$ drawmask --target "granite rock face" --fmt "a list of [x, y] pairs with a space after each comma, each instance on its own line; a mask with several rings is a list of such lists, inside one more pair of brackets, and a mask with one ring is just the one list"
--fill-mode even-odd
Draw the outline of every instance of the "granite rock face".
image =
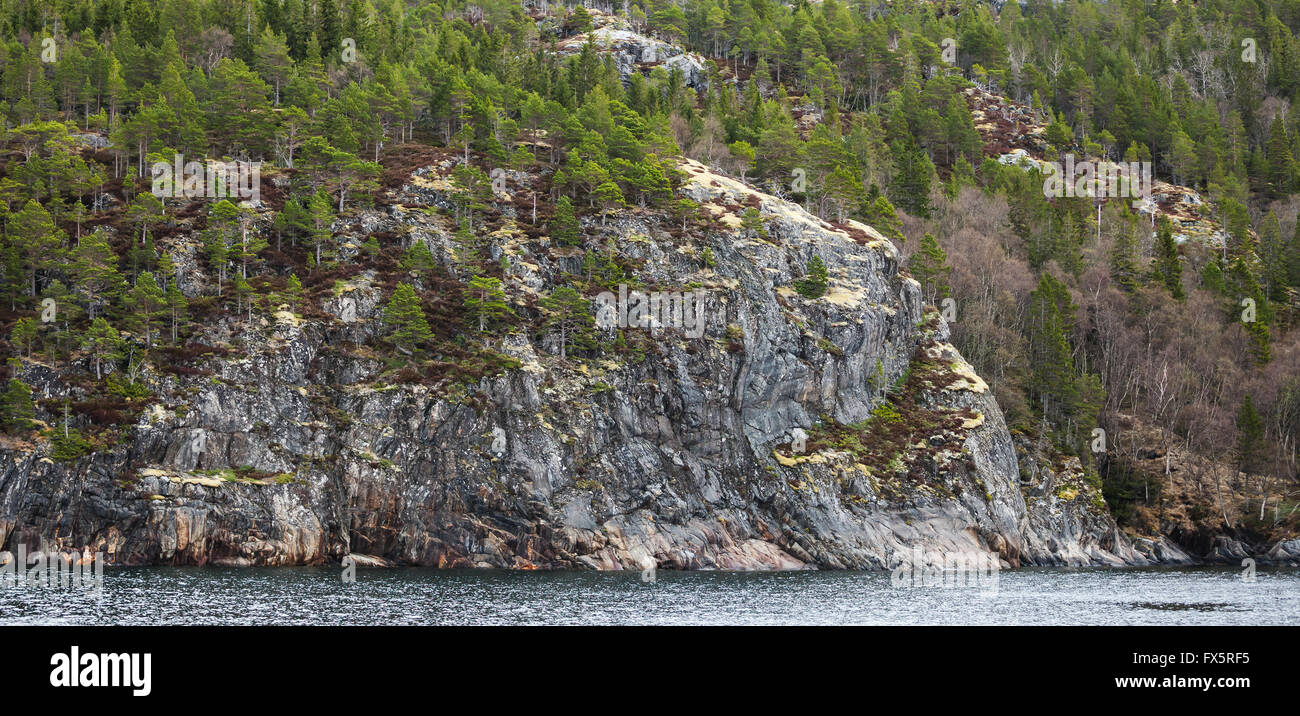
[[[995, 554], [1005, 566], [1141, 564], [1179, 559], [1169, 548], [1137, 550], [1116, 528], [1091, 486], [1072, 474], [1023, 483], [1017, 451], [991, 392], [950, 344], [943, 319], [923, 310], [919, 285], [900, 273], [897, 250], [870, 226], [826, 223], [798, 207], [688, 161], [682, 193], [700, 203], [713, 227], [690, 240], [668, 233], [674, 221], [644, 210], [585, 220], [584, 232], [638, 263], [640, 284], [702, 295], [703, 334], [696, 338], [680, 327], [623, 329], [649, 332], [649, 348], [639, 357], [561, 362], [553, 338], [519, 332], [496, 340], [519, 367], [455, 390], [380, 381], [381, 359], [357, 348], [378, 336], [385, 292], [370, 272], [340, 283], [320, 307], [333, 318], [306, 320], [286, 310], [207, 328], [205, 344], [241, 339], [241, 348], [197, 362], [210, 375], [143, 374], [158, 400], [140, 416], [129, 442], [70, 462], [53, 461], [46, 445], [0, 449], [0, 546], [104, 550], [112, 563], [270, 565], [337, 563], [350, 554], [356, 563], [466, 567], [640, 569], [650, 562], [672, 569], [890, 568], [911, 551]], [[888, 465], [868, 464], [861, 449], [823, 439], [828, 426], [864, 426], [900, 384], [910, 385], [935, 425], [917, 427]], [[575, 254], [512, 230], [499, 230], [485, 250], [509, 262], [507, 293], [519, 309], [551, 290], [562, 272], [580, 270]], [[446, 200], [434, 171], [423, 171], [389, 205], [363, 212], [356, 225], [425, 241], [444, 263], [456, 250], [438, 217], [402, 207]], [[829, 267], [830, 291], [810, 300], [792, 288], [815, 254]], [[40, 395], [62, 395], [61, 376], [33, 363], [21, 375]], [[744, 221], [745, 208], [758, 210], [762, 230]]]
[[706, 65], [707, 60], [700, 55], [683, 51], [680, 47], [630, 30], [614, 19], [610, 19], [609, 23], [590, 32], [565, 39], [557, 47], [557, 52], [561, 57], [580, 53], [589, 39], [596, 49], [611, 56], [622, 78], [626, 82], [633, 72], [650, 71], [656, 67], [661, 67], [670, 72], [675, 69], [682, 73], [683, 83], [689, 88], [706, 89], [708, 85]]

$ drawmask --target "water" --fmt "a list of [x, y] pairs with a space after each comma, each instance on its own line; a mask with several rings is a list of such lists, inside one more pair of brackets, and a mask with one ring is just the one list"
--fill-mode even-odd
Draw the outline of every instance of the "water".
[[980, 624], [1269, 625], [1300, 624], [1300, 569], [1260, 567], [1253, 582], [1243, 581], [1241, 569], [1213, 567], [1185, 569], [1008, 569], [996, 575], [995, 587], [893, 587], [888, 572], [658, 572], [653, 582], [644, 582], [640, 573], [544, 572], [409, 569], [357, 571], [355, 583], [343, 583], [338, 568], [107, 568], [101, 595], [62, 589], [0, 586], [0, 624], [87, 625], [195, 625], [265, 624], [288, 625], [394, 625], [825, 624]]

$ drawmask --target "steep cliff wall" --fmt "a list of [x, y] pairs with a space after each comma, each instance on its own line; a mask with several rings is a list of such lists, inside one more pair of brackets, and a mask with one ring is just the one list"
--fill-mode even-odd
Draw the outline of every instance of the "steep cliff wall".
[[[488, 341], [516, 362], [503, 373], [457, 386], [378, 381], [387, 357], [375, 347], [387, 279], [368, 270], [341, 281], [318, 305], [333, 318], [305, 318], [282, 309], [209, 327], [204, 343], [240, 342], [237, 350], [195, 360], [204, 375], [141, 372], [157, 400], [144, 410], [124, 443], [69, 462], [51, 460], [47, 443], [11, 444], [0, 452], [0, 543], [103, 549], [115, 564], [294, 564], [335, 562], [351, 552], [409, 565], [621, 569], [656, 564], [681, 569], [883, 568], [908, 550], [996, 552], [1007, 564], [1145, 564], [1107, 515], [1095, 488], [1078, 478], [1039, 495], [1021, 485], [1015, 449], [991, 392], [949, 343], [942, 318], [924, 313], [917, 283], [900, 273], [895, 247], [868, 226], [827, 224], [794, 205], [687, 161], [684, 194], [703, 205], [711, 229], [674, 233], [675, 219], [639, 209], [583, 220], [587, 240], [639, 265], [636, 278], [644, 288], [703, 292], [705, 332], [696, 339], [679, 329], [624, 328], [630, 348], [581, 361], [561, 360], [554, 335], [523, 330]], [[504, 201], [505, 227], [490, 234], [487, 252], [507, 262], [506, 287], [516, 311], [527, 311], [568, 272], [581, 272], [581, 254], [516, 229]], [[442, 218], [410, 207], [444, 202], [438, 167], [420, 171], [384, 205], [349, 222], [360, 234], [402, 235], [425, 243], [449, 266], [458, 251]], [[829, 292], [810, 300], [792, 288], [814, 254], [829, 266]], [[75, 392], [54, 369], [27, 362], [21, 376], [42, 396]], [[180, 239], [172, 245], [188, 291], [202, 290], [205, 280]], [[762, 227], [743, 219], [745, 208], [757, 209]]]

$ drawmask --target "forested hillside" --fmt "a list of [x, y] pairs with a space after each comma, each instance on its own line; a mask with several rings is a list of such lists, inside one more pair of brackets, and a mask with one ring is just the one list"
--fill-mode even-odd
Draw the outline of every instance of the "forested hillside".
[[[895, 245], [901, 265], [1006, 414], [1026, 495], [1068, 495], [1100, 485], [1107, 508], [1132, 535], [1170, 538], [1205, 554], [1222, 534], [1255, 543], [1294, 537], [1299, 524], [1300, 336], [1300, 0], [1216, 2], [770, 2], [766, 0], [594, 3], [320, 0], [0, 0], [0, 94], [4, 123], [0, 192], [0, 351], [7, 359], [0, 410], [7, 446], [70, 461], [133, 442], [179, 380], [220, 380], [204, 359], [239, 360], [266, 325], [356, 320], [339, 302], [363, 274], [375, 289], [376, 331], [352, 331], [335, 349], [374, 363], [369, 385], [419, 385], [472, 404], [477, 381], [531, 368], [509, 345], [526, 335], [573, 372], [645, 360], [657, 336], [597, 326], [593, 299], [620, 286], [683, 290], [645, 268], [650, 254], [602, 228], [623, 217], [671, 237], [704, 270], [714, 268], [720, 249], [691, 243], [705, 231], [730, 231], [737, 241], [782, 245], [759, 198], [723, 211], [685, 190], [702, 166], [803, 206], [827, 227], [869, 243], [863, 223]], [[1145, 195], [1102, 198], [1048, 190], [1048, 165], [1146, 163], [1156, 188]], [[815, 448], [851, 437], [873, 470], [916, 436], [891, 436], [889, 423], [918, 419], [901, 404], [862, 423], [826, 413], [809, 429]], [[853, 291], [827, 253], [804, 261], [782, 305]], [[882, 396], [911, 396], [910, 382], [877, 361]], [[295, 474], [229, 464], [232, 479], [293, 481]], [[726, 350], [740, 354], [761, 339], [724, 324]], [[561, 281], [539, 275], [533, 243], [564, 268]], [[209, 170], [192, 183], [161, 181], [192, 161]], [[371, 211], [416, 218], [379, 227]], [[1077, 467], [1082, 484], [1051, 483]]]

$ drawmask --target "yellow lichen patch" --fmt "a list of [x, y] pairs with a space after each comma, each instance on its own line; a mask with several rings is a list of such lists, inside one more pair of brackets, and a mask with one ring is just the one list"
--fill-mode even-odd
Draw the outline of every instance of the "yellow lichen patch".
[[976, 428], [984, 424], [985, 418], [984, 414], [977, 412], [975, 417], [967, 419], [963, 421], [962, 428], [967, 430]]
[[524, 234], [518, 227], [514, 220], [507, 220], [506, 225], [499, 229], [490, 233], [490, 237], [508, 240], [518, 237], [524, 236]]
[[968, 364], [963, 361], [953, 365], [952, 371], [962, 377], [945, 387], [945, 390], [952, 391], [966, 390], [971, 392], [983, 394], [988, 390], [988, 386], [983, 379], [978, 376]]
[[225, 481], [220, 478], [211, 476], [177, 475], [172, 475], [167, 478], [173, 482], [178, 482], [182, 484], [195, 484], [206, 487], [221, 487]]
[[739, 228], [743, 226], [743, 222], [741, 218], [730, 212], [723, 212], [718, 218], [723, 224], [730, 228]]
[[786, 456], [779, 452], [774, 450], [773, 454], [779, 463], [787, 467], [793, 467], [803, 463], [822, 464], [827, 462], [827, 458], [823, 455], [819, 453], [808, 455], [792, 456]]
[[835, 282], [823, 297], [828, 302], [842, 307], [851, 308], [860, 306], [867, 297], [866, 289], [856, 284], [848, 282]]
[[435, 175], [411, 176], [411, 183], [419, 187], [430, 189], [437, 191], [450, 191], [454, 188], [443, 176], [434, 174]]
[[291, 326], [295, 327], [301, 325], [302, 321], [300, 318], [293, 313], [287, 310], [280, 310], [275, 312], [274, 316], [278, 324]]

